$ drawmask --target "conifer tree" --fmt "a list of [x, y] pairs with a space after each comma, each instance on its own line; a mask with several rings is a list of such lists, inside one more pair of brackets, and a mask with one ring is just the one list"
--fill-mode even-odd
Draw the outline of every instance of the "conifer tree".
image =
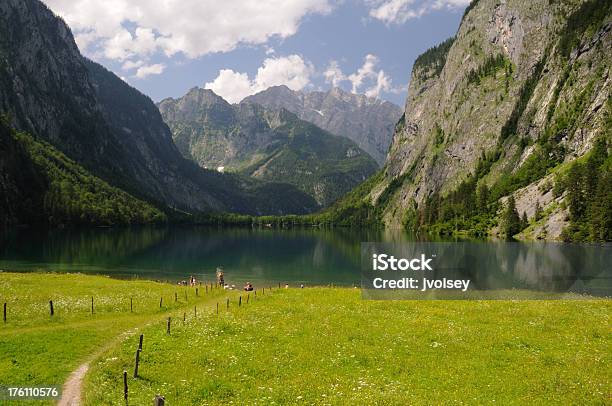
[[540, 205], [539, 201], [536, 201], [536, 205], [534, 211], [534, 221], [538, 221], [542, 218], [543, 214], [543, 211]]
[[521, 231], [521, 221], [518, 212], [516, 208], [516, 204], [514, 196], [510, 195], [506, 204], [506, 208], [505, 209], [502, 217], [503, 231], [504, 236], [509, 239], [513, 238], [514, 235]]
[[524, 210], [521, 219], [521, 230], [526, 229], [529, 224], [528, 218], [526, 213]]

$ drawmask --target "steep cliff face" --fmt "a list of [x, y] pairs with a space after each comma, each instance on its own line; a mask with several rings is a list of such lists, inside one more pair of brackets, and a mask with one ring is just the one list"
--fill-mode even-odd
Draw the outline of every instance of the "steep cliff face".
[[203, 167], [214, 168], [223, 167], [225, 171], [236, 172], [262, 181], [273, 182], [288, 182], [315, 199], [320, 206], [327, 206], [375, 172], [377, 168], [375, 161], [349, 139], [331, 134], [308, 122], [298, 119], [296, 115], [284, 109], [268, 109], [253, 103], [243, 103], [231, 105], [210, 90], [194, 88], [180, 99], [167, 99], [158, 104], [162, 115], [172, 130], [175, 142], [182, 153]]
[[[266, 195], [268, 188], [257, 182], [203, 170], [183, 158], [173, 143], [171, 134], [152, 101], [102, 67], [81, 56], [68, 27], [38, 0], [5, 0], [0, 3], [0, 113], [8, 115], [12, 127], [49, 141], [54, 146], [96, 175], [136, 196], [158, 204], [187, 211], [219, 210], [258, 214], [303, 213], [317, 207], [308, 196], [289, 186], [277, 189], [274, 194]], [[305, 200], [296, 207], [291, 205], [300, 194]]]
[[470, 4], [455, 37], [422, 55], [415, 63], [404, 113], [397, 126], [384, 171], [383, 180], [372, 188], [368, 199], [383, 206], [383, 219], [387, 225], [400, 226], [409, 214], [419, 210], [432, 195], [446, 196], [469, 178], [478, 186], [486, 185], [498, 198], [516, 193], [519, 212], [533, 213], [536, 203], [545, 206], [544, 232], [539, 238], [557, 239], [567, 217], [562, 204], [563, 196], [552, 197], [550, 193], [556, 173], [589, 151], [598, 137], [611, 137], [605, 124], [606, 104], [610, 97], [610, 67], [612, 63], [612, 18], [610, 1], [480, 0]]
[[40, 2], [32, 0], [7, 0], [0, 3], [0, 84], [0, 111], [8, 115], [14, 127], [44, 137], [54, 144], [62, 144], [62, 149], [74, 156], [93, 165], [102, 165], [100, 151], [111, 150], [115, 140], [106, 136], [107, 129], [100, 113], [93, 88], [89, 80], [87, 69], [68, 27]]
[[392, 138], [395, 124], [402, 114], [401, 108], [391, 103], [362, 95], [349, 93], [338, 88], [334, 88], [326, 92], [315, 91], [306, 93], [292, 90], [285, 86], [275, 86], [252, 96], [245, 98], [242, 103], [255, 103], [271, 109], [278, 109], [283, 108], [296, 114], [300, 119], [310, 122], [331, 133], [351, 139], [361, 148], [369, 154], [382, 166], [386, 157]]

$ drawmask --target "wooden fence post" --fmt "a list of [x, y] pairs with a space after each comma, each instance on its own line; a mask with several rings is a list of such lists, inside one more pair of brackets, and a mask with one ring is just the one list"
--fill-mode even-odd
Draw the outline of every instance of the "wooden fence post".
[[161, 308], [162, 307], [163, 297], [160, 297], [160, 302], [159, 307]]
[[199, 297], [199, 294], [197, 286], [195, 290], [196, 297]]
[[7, 320], [7, 303], [4, 303], [3, 308], [3, 320], [6, 324]]
[[247, 294], [247, 299], [246, 303], [248, 304], [250, 299], [250, 294]]
[[226, 309], [229, 309], [229, 299], [228, 297], [226, 304]]
[[135, 356], [134, 376], [134, 378], [138, 378], [138, 372], [140, 357], [140, 352], [142, 351], [139, 347], [136, 351]]
[[127, 375], [127, 371], [124, 370], [123, 373], [124, 392], [124, 398], [126, 405], [128, 402], [128, 386]]
[[197, 308], [198, 307], [194, 306], [194, 317], [197, 317]]
[[186, 312], [184, 312], [183, 323], [185, 323], [186, 319]]
[[178, 296], [176, 291], [175, 293], [175, 302], [179, 301], [178, 300]]
[[171, 317], [168, 317], [167, 324], [167, 332], [168, 336], [170, 334], [171, 322]]
[[153, 406], [165, 406], [165, 398], [162, 396], [158, 394], [159, 395], [156, 395], [154, 399]]
[[184, 292], [185, 296], [185, 300], [188, 301], [187, 291], [186, 288]]
[[50, 315], [53, 316], [54, 314], [54, 309], [52, 300], [49, 301], [50, 311]]
[[93, 316], [94, 313], [94, 299], [92, 295], [91, 300], [91, 312]]
[[208, 285], [205, 285], [205, 293], [208, 294]]
[[238, 302], [239, 306], [240, 307], [242, 303], [242, 296], [240, 296], [239, 299], [239, 304]]
[[130, 312], [133, 312], [133, 298], [130, 298]]
[[216, 312], [218, 315], [219, 311], [219, 304], [217, 301], [216, 306]]
[[138, 349], [141, 350], [142, 350], [143, 346], [143, 334], [141, 334], [139, 338], [139, 344]]

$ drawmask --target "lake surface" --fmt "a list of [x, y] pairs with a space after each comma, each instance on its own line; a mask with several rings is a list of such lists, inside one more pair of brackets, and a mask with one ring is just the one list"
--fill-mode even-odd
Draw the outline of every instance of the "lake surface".
[[[41, 231], [32, 229], [17, 230], [6, 235], [0, 242], [0, 269], [10, 271], [30, 271], [37, 270], [102, 274], [123, 278], [139, 278], [176, 281], [195, 275], [199, 280], [212, 281], [217, 267], [224, 267], [227, 282], [238, 285], [249, 280], [256, 285], [281, 283], [315, 285], [359, 285], [361, 281], [361, 242], [377, 242], [409, 244], [415, 240], [406, 234], [379, 230], [336, 229], [328, 230], [296, 228], [288, 230], [264, 229], [191, 227], [144, 227], [140, 228], [108, 228]], [[482, 280], [505, 280], [503, 287], [584, 292], [600, 296], [611, 295], [610, 283], [612, 276], [612, 245], [589, 245], [583, 244], [479, 242], [469, 245], [477, 247], [466, 256], [467, 272], [478, 272]]]

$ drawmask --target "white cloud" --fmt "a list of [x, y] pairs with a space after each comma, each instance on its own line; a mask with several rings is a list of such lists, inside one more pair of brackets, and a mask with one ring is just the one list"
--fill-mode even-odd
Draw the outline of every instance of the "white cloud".
[[135, 59], [146, 59], [159, 51], [170, 57], [179, 53], [188, 58], [195, 58], [211, 53], [231, 51], [240, 44], [263, 45], [272, 37], [286, 38], [295, 34], [302, 19], [308, 14], [326, 14], [332, 10], [331, 0], [232, 0], [228, 1], [208, 0], [166, 0], [162, 1], [140, 0], [43, 0], [55, 12], [64, 18], [72, 29], [81, 51], [90, 56], [123, 61]]
[[466, 7], [470, 2], [470, 0], [378, 0], [365, 0], [370, 7], [370, 16], [387, 24], [401, 24], [411, 19], [418, 18], [435, 10], [445, 9], [457, 9]]
[[122, 70], [127, 71], [137, 68], [142, 67], [140, 66], [144, 65], [144, 61], [140, 60], [136, 60], [134, 61], [126, 61], [122, 66]]
[[355, 73], [348, 75], [347, 79], [351, 82], [352, 86], [352, 92], [355, 94], [362, 85], [365, 80], [375, 78], [377, 75], [375, 68], [379, 61], [378, 57], [372, 54], [368, 54], [362, 67], [358, 69]]
[[143, 79], [150, 75], [157, 75], [162, 73], [165, 69], [165, 65], [163, 64], [155, 64], [151, 65], [148, 65], [142, 66], [137, 69], [136, 74], [135, 76], [140, 79]]
[[380, 70], [377, 75], [375, 84], [365, 91], [365, 95], [369, 97], [378, 98], [384, 92], [396, 94], [402, 93], [407, 91], [407, 86], [403, 86], [393, 87], [391, 78], [382, 70]]
[[237, 103], [246, 97], [273, 86], [281, 85], [285, 85], [293, 90], [301, 90], [310, 84], [311, 77], [314, 72], [314, 67], [308, 62], [298, 55], [291, 55], [286, 57], [266, 58], [261, 67], [258, 68], [256, 76], [252, 79], [245, 73], [236, 72], [230, 69], [226, 69], [220, 70], [218, 76], [211, 82], [205, 84], [205, 89], [210, 89], [231, 103]]
[[346, 76], [342, 72], [337, 61], [332, 60], [328, 66], [328, 67], [323, 73], [326, 83], [331, 83], [333, 87], [338, 87], [342, 81], [347, 80]]
[[205, 89], [210, 89], [231, 103], [238, 103], [244, 98], [252, 94], [253, 94], [253, 84], [246, 73], [239, 73], [229, 69], [224, 69], [219, 71], [218, 75], [213, 82], [209, 82], [205, 84]]
[[364, 92], [369, 97], [379, 98], [383, 92], [398, 94], [406, 91], [407, 86], [393, 86], [391, 78], [382, 69], [378, 70], [379, 58], [372, 54], [368, 54], [365, 58], [364, 63], [357, 71], [351, 74], [347, 75], [341, 70], [337, 61], [331, 61], [328, 67], [323, 73], [326, 83], [330, 83], [333, 86], [338, 86], [343, 82], [351, 82], [351, 92], [358, 93], [365, 87], [367, 87]]

